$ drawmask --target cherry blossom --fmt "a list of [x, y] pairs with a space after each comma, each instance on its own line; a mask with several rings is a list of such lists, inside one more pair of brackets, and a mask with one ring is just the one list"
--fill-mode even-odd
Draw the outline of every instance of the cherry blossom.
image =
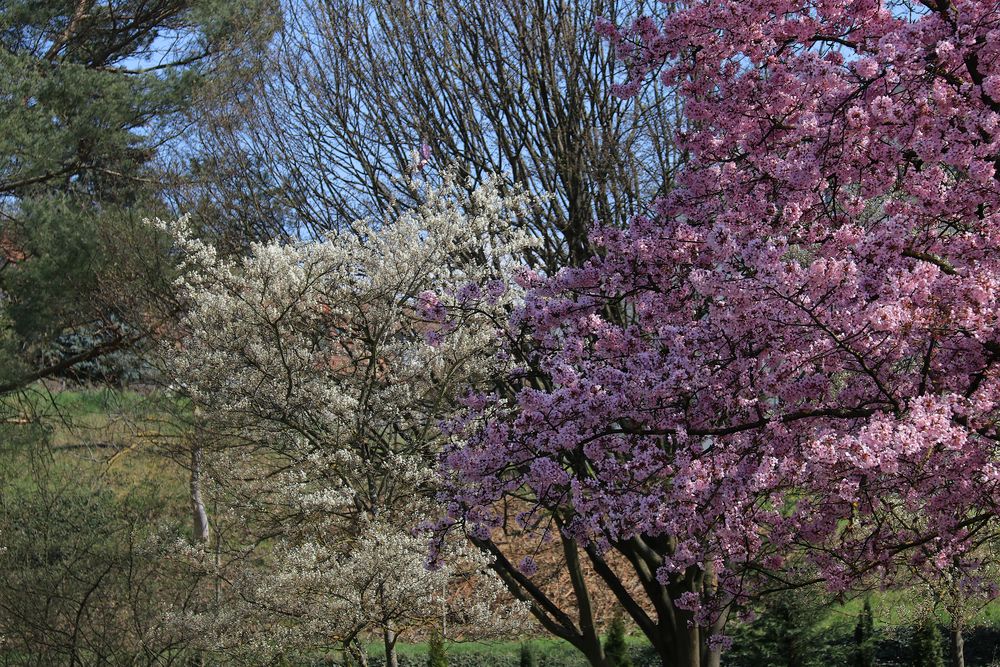
[[932, 2], [718, 0], [687, 3], [660, 22], [644, 17], [625, 27], [598, 23], [629, 70], [617, 93], [627, 98], [646, 85], [668, 85], [682, 101], [685, 115], [677, 140], [689, 158], [672, 189], [626, 229], [600, 228], [595, 236], [602, 249], [588, 264], [545, 277], [523, 273], [516, 282], [530, 291], [509, 325], [507, 353], [520, 359], [508, 392], [471, 401], [454, 428], [462, 435], [444, 456], [448, 525], [461, 525], [484, 541], [502, 524], [496, 509], [506, 497], [528, 497], [592, 553], [621, 552], [649, 595], [640, 605], [621, 594], [623, 604], [669, 665], [717, 664], [717, 635], [728, 609], [763, 591], [818, 579], [836, 593], [879, 580], [886, 586], [901, 572], [959, 562], [996, 533], [1000, 476], [998, 295], [1000, 276], [1000, 11], [992, 0]]

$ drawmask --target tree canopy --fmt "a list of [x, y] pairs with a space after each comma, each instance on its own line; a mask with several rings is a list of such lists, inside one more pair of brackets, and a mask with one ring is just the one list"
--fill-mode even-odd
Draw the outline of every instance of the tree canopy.
[[[7, 2], [0, 11], [0, 240], [0, 290], [3, 294], [0, 385], [9, 390], [128, 345], [142, 332], [124, 325], [130, 302], [156, 275], [155, 260], [139, 252], [152, 242], [139, 223], [144, 215], [165, 211], [159, 195], [158, 154], [179, 136], [181, 115], [204, 77], [267, 35], [266, 2], [117, 1]], [[65, 334], [78, 334], [72, 344], [53, 345]]]
[[[521, 521], [542, 531], [551, 523], [578, 542], [638, 625], [670, 664], [700, 665], [719, 660], [708, 635], [718, 635], [727, 609], [762, 591], [822, 580], [830, 591], [846, 591], [872, 577], [886, 583], [915, 565], [935, 572], [958, 564], [974, 574], [979, 566], [976, 547], [997, 537], [999, 340], [996, 333], [1000, 206], [1000, 17], [993, 2], [885, 4], [861, 0], [847, 3], [694, 2], [659, 22], [647, 16], [621, 28], [599, 24], [630, 70], [617, 92], [627, 98], [648, 85], [665, 85], [684, 98], [686, 121], [677, 139], [690, 156], [671, 191], [625, 229], [607, 225], [594, 237], [604, 250], [581, 267], [549, 275], [521, 276], [529, 294], [506, 335], [520, 341], [508, 349], [524, 361], [510, 378], [513, 395], [486, 391], [471, 399], [460, 439], [446, 456], [450, 518], [488, 549], [503, 520], [504, 498], [532, 499]], [[538, 616], [571, 638], [578, 632], [535, 595]], [[646, 592], [640, 603], [621, 583], [638, 576]], [[618, 551], [631, 566], [616, 572], [605, 559]], [[530, 579], [514, 572], [522, 591], [531, 595]]]

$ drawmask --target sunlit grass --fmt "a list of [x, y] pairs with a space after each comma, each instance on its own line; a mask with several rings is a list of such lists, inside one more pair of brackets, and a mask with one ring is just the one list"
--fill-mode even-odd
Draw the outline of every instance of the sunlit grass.
[[52, 389], [37, 384], [22, 393], [0, 398], [0, 418], [5, 442], [0, 448], [7, 472], [7, 483], [28, 483], [11, 476], [12, 462], [44, 458], [50, 472], [91, 477], [100, 476], [123, 494], [141, 484], [155, 484], [170, 496], [183, 497], [186, 492], [186, 471], [172, 460], [184, 441], [186, 409], [183, 403], [156, 391], [145, 392], [107, 388]]

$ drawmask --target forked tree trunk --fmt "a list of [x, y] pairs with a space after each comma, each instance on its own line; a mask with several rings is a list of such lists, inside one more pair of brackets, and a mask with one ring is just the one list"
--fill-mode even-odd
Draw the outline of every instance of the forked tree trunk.
[[672, 628], [671, 637], [661, 645], [661, 658], [663, 667], [720, 667], [721, 661], [721, 655], [719, 651], [709, 651], [707, 639], [714, 630], [697, 626], [687, 626], [692, 616], [688, 613], [677, 614], [677, 620]]
[[[657, 576], [663, 554], [671, 548], [669, 544], [654, 543], [652, 547], [639, 536], [617, 544], [615, 548], [632, 566], [626, 577], [636, 577], [644, 589], [645, 599], [639, 598], [594, 544], [585, 546], [584, 551], [594, 572], [606, 583], [621, 605], [654, 647], [663, 667], [721, 667], [720, 652], [707, 649], [709, 636], [723, 632], [726, 619], [723, 615], [709, 629], [692, 625], [693, 613], [676, 608], [673, 600], [687, 591], [702, 591], [702, 585], [714, 586], [714, 576], [693, 570], [674, 576], [665, 585]], [[583, 654], [592, 667], [610, 667], [598, 634], [588, 585], [576, 542], [560, 531], [567, 574], [573, 587], [575, 610], [562, 608], [520, 571], [497, 544], [489, 540], [471, 539], [476, 546], [493, 556], [491, 566], [516, 598], [529, 604], [529, 609], [545, 629], [568, 642]], [[653, 608], [651, 614], [643, 604], [648, 601]]]

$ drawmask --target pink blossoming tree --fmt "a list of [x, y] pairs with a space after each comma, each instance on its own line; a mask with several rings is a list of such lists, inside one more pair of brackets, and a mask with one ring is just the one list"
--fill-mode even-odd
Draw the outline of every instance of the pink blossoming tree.
[[[1000, 262], [1000, 8], [994, 0], [856, 1], [715, 0], [688, 3], [661, 22], [644, 17], [627, 28], [598, 24], [628, 66], [629, 76], [616, 92], [627, 97], [644, 85], [669, 85], [682, 100], [687, 113], [678, 140], [690, 158], [674, 189], [625, 230], [607, 227], [597, 235], [604, 251], [584, 266], [546, 278], [526, 273], [520, 281], [531, 290], [508, 331], [508, 353], [524, 361], [495, 394], [474, 394], [454, 428], [466, 437], [444, 454], [449, 525], [463, 527], [478, 545], [498, 553], [495, 537], [509, 518], [499, 509], [514, 498], [526, 509], [516, 521], [575, 542], [667, 664], [688, 667], [719, 664], [718, 642], [728, 610], [764, 591], [820, 580], [833, 592], [893, 579], [903, 571], [963, 570], [975, 583], [977, 548], [995, 538], [1000, 497], [1000, 333], [997, 329]], [[495, 566], [545, 625], [587, 648], [532, 585], [531, 569], [497, 558]], [[625, 582], [640, 581], [644, 596], [630, 595]], [[587, 654], [597, 666], [604, 660], [599, 648]]]

